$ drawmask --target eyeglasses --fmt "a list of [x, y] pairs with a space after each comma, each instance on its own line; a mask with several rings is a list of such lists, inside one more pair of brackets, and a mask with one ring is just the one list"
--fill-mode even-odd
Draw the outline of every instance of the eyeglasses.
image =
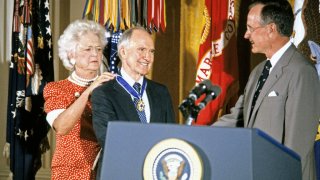
[[85, 53], [88, 54], [93, 53], [102, 54], [103, 49], [101, 48], [103, 47], [97, 46], [82, 46], [80, 45], [78, 46], [80, 51]]
[[249, 26], [247, 26], [247, 31], [249, 31], [251, 33], [255, 32], [257, 29], [263, 28], [266, 26], [259, 26], [254, 28]]

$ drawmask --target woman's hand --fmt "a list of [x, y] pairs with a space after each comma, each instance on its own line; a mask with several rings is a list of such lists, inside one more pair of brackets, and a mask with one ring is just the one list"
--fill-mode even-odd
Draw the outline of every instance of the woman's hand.
[[89, 93], [90, 95], [94, 89], [99, 86], [103, 84], [103, 83], [108, 81], [114, 79], [116, 75], [109, 72], [104, 72], [90, 85], [87, 89], [87, 90]]
[[54, 120], [53, 125], [53, 127], [58, 134], [64, 135], [68, 134], [82, 114], [89, 97], [92, 92], [95, 88], [99, 86], [103, 83], [113, 79], [116, 75], [113, 74], [108, 72], [104, 72], [78, 97], [74, 103], [70, 106]]

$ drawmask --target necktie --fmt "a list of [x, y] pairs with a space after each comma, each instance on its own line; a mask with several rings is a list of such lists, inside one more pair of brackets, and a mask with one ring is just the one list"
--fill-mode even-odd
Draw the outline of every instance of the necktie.
[[248, 118], [251, 118], [251, 115], [255, 105], [256, 101], [257, 100], [263, 86], [265, 82], [269, 75], [269, 71], [272, 66], [270, 62], [270, 60], [267, 60], [265, 64], [264, 68], [260, 77], [259, 76], [258, 84], [257, 84], [255, 93], [253, 98], [252, 103], [250, 114], [250, 117]]
[[[142, 96], [140, 99], [135, 97], [134, 99], [134, 103], [139, 117], [141, 122], [143, 123], [147, 123], [146, 117], [145, 110], [144, 111], [145, 106], [142, 100]], [[139, 93], [137, 94], [142, 94], [140, 93], [141, 89], [141, 85], [138, 83], [134, 83], [133, 88]]]

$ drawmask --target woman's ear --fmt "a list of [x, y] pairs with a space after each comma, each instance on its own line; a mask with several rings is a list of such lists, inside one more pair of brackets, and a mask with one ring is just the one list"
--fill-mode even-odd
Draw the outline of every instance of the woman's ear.
[[73, 66], [75, 66], [76, 61], [75, 58], [75, 53], [73, 52], [69, 52], [68, 55], [69, 63]]
[[68, 52], [67, 56], [68, 54], [68, 59], [72, 59], [75, 58], [75, 53], [73, 52]]

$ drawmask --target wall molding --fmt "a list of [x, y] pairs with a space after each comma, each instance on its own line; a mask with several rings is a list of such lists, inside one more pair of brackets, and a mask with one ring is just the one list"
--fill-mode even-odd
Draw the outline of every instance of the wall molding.
[[10, 172], [9, 168], [1, 168], [0, 171], [0, 180], [8, 180], [10, 173]]

